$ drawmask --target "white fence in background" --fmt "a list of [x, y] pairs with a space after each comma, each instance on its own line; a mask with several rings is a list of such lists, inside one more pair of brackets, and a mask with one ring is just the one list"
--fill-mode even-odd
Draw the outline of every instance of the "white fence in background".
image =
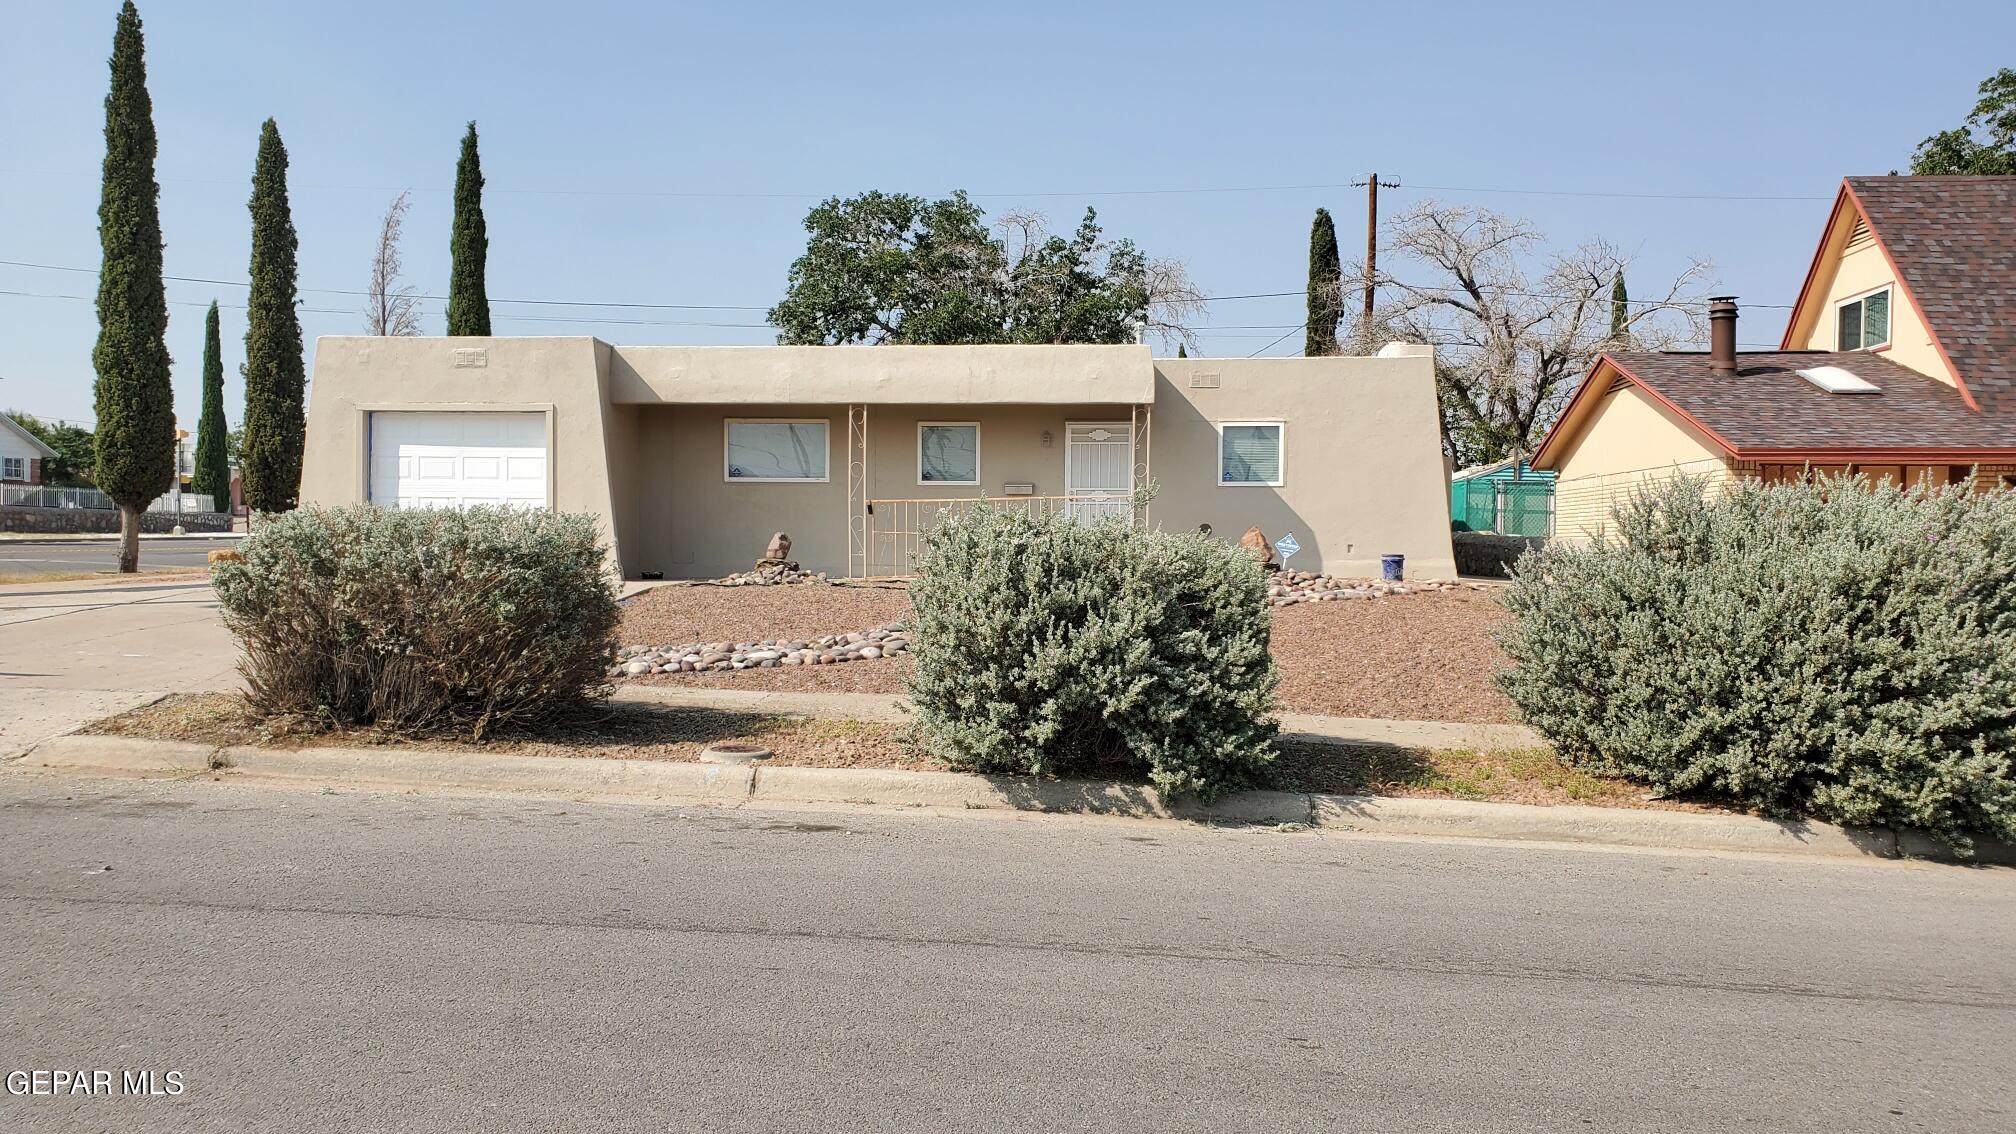
[[[0, 487], [0, 505], [60, 509], [114, 511], [118, 507], [107, 494], [95, 489], [7, 485]], [[180, 512], [185, 513], [204, 513], [216, 511], [214, 500], [210, 494], [180, 493]], [[176, 497], [171, 492], [152, 501], [146, 510], [155, 513], [172, 513], [176, 511]]]

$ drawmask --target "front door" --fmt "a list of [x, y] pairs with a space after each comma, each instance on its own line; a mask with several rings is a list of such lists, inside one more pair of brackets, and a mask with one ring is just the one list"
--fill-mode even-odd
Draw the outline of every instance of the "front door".
[[1133, 468], [1132, 431], [1130, 423], [1072, 422], [1067, 423], [1066, 477], [1067, 508], [1072, 518], [1080, 522], [1095, 522], [1111, 517], [1130, 518]]

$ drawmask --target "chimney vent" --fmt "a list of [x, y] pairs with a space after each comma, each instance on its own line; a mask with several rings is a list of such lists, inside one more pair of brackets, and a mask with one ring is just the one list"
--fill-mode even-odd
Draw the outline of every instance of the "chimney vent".
[[1733, 375], [1737, 372], [1736, 353], [1736, 332], [1738, 313], [1736, 296], [1710, 297], [1708, 308], [1710, 327], [1710, 371], [1717, 374]]

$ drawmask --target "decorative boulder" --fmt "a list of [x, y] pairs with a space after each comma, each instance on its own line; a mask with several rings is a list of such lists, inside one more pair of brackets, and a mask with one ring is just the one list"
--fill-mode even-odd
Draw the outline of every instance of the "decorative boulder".
[[767, 547], [764, 557], [755, 562], [753, 570], [757, 573], [780, 571], [798, 572], [799, 565], [787, 558], [793, 542], [788, 534], [780, 531], [774, 534]]
[[1249, 527], [1239, 540], [1239, 545], [1249, 551], [1265, 570], [1276, 570], [1274, 549], [1258, 525]]

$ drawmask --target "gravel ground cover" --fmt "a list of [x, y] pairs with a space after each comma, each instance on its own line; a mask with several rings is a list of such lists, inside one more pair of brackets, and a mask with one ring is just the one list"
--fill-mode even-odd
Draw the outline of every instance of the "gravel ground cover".
[[[1370, 718], [1495, 723], [1513, 720], [1512, 708], [1490, 679], [1506, 659], [1490, 634], [1508, 618], [1490, 589], [1463, 588], [1356, 600], [1297, 603], [1274, 611], [1274, 652], [1283, 676], [1279, 697], [1283, 711]], [[862, 630], [896, 621], [908, 613], [907, 594], [900, 586], [661, 587], [636, 596], [625, 605], [622, 642], [649, 645], [757, 638], [804, 638]], [[821, 692], [902, 693], [910, 659], [899, 657], [833, 665], [654, 675], [624, 680], [705, 687]]]

